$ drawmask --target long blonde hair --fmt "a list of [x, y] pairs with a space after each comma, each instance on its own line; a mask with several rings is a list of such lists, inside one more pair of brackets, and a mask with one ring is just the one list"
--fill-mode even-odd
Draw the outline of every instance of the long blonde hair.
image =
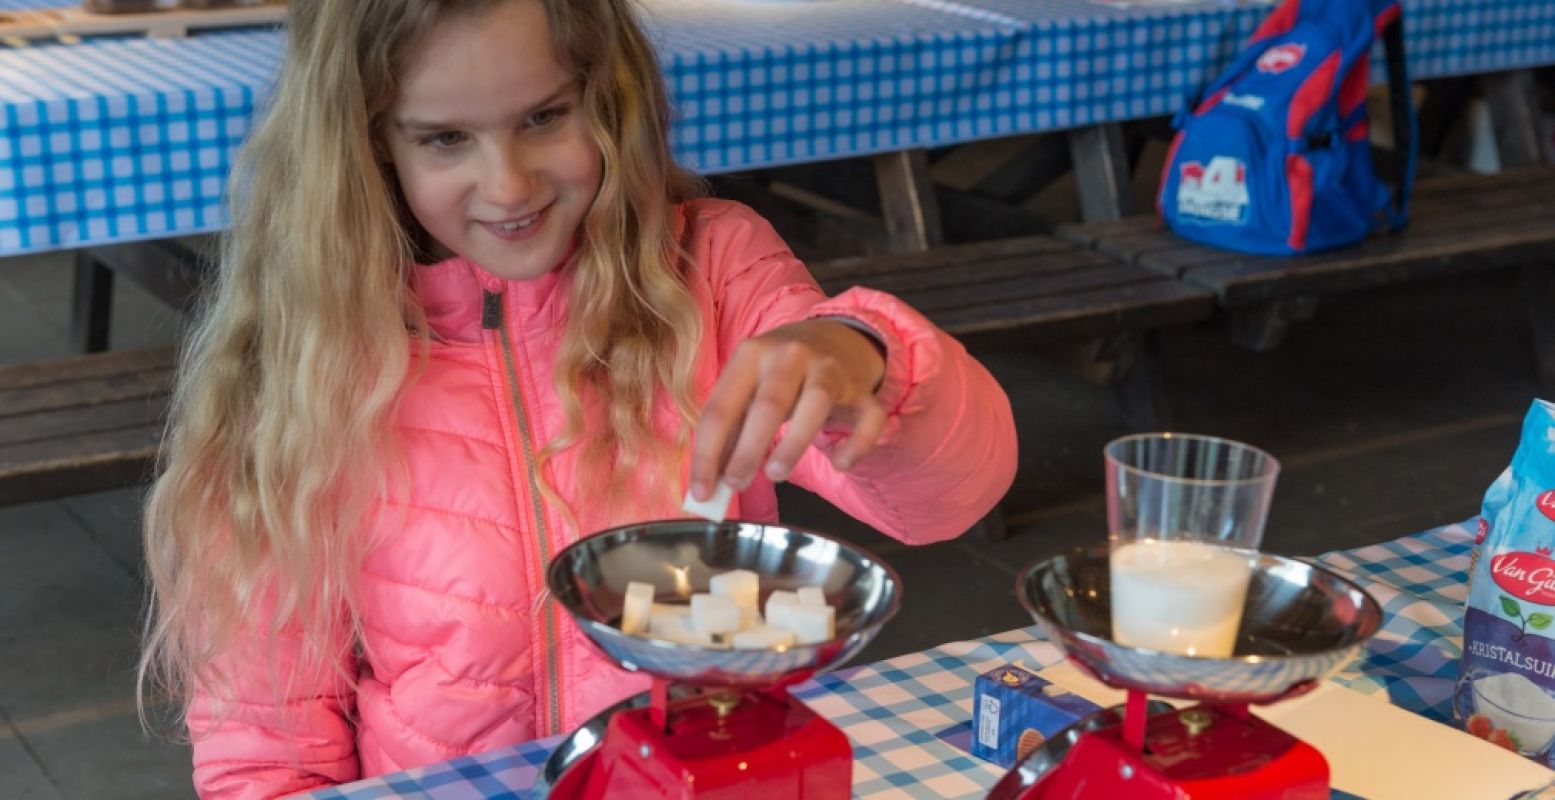
[[[408, 280], [426, 237], [406, 210], [376, 137], [396, 93], [396, 74], [421, 35], [442, 19], [475, 16], [508, 0], [333, 0], [290, 4], [288, 55], [269, 107], [239, 154], [232, 183], [234, 225], [224, 240], [218, 275], [183, 354], [157, 480], [147, 502], [144, 537], [151, 592], [139, 673], [142, 703], [153, 686], [167, 692], [186, 718], [196, 688], [219, 700], [232, 700], [231, 676], [221, 663], [243, 633], [302, 635], [299, 675], [335, 668], [343, 655], [331, 643], [358, 630], [354, 577], [371, 540], [362, 521], [375, 496], [391, 492], [401, 473], [389, 430], [398, 398], [430, 336]], [[584, 447], [580, 465], [627, 475], [646, 462], [666, 476], [677, 467], [654, 446], [667, 434], [653, 425], [654, 398], [668, 395], [684, 423], [694, 414], [693, 359], [702, 324], [676, 241], [673, 204], [696, 194], [697, 183], [674, 164], [667, 142], [668, 106], [655, 58], [626, 0], [533, 0], [544, 3], [559, 57], [580, 77], [589, 127], [603, 157], [602, 185], [581, 226], [555, 380], [567, 427], [544, 451], [548, 457], [571, 445]], [[602, 400], [600, 419], [587, 419], [591, 396]]]

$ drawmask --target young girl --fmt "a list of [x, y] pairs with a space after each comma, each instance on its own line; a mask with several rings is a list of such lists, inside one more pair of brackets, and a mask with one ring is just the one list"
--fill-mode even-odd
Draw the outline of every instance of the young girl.
[[195, 782], [205, 797], [271, 797], [453, 758], [571, 729], [647, 682], [600, 659], [544, 590], [543, 568], [576, 537], [636, 520], [677, 516], [687, 486], [702, 499], [722, 480], [738, 491], [732, 516], [775, 520], [774, 481], [792, 480], [903, 542], [926, 543], [957, 535], [993, 506], [1012, 480], [1016, 443], [1007, 398], [959, 345], [891, 296], [856, 288], [829, 301], [762, 218], [736, 203], [697, 199], [668, 152], [665, 96], [651, 51], [624, 0], [379, 0], [291, 4], [289, 57], [267, 113], [246, 146], [234, 186], [236, 217], [213, 296], [186, 351], [162, 471], [147, 506], [146, 551], [155, 594], [141, 676], [179, 697], [194, 744]]

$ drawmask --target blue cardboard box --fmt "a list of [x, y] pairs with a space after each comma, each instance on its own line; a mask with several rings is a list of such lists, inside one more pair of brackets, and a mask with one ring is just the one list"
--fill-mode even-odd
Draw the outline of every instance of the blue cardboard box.
[[1050, 737], [1100, 708], [1082, 697], [1062, 690], [1027, 670], [1016, 666], [1002, 666], [981, 675], [974, 682], [972, 732], [972, 754], [1006, 768], [1012, 767], [1018, 759]]

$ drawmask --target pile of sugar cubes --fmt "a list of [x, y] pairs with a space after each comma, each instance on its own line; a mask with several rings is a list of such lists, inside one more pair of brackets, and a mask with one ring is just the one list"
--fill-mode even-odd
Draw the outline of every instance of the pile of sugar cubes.
[[775, 649], [827, 641], [835, 636], [835, 609], [826, 603], [823, 589], [818, 586], [799, 587], [797, 591], [773, 591], [767, 599], [764, 616], [759, 607], [760, 586], [756, 572], [735, 570], [712, 576], [708, 592], [692, 594], [689, 605], [656, 604], [653, 584], [631, 581], [625, 594], [621, 629], [627, 634], [675, 643], [723, 649]]

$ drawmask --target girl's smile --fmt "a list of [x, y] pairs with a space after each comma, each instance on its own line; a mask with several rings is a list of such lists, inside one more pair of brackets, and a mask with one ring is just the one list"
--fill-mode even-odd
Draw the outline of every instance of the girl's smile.
[[485, 222], [481, 223], [491, 235], [501, 240], [511, 242], [526, 241], [539, 234], [550, 206], [529, 215], [492, 222]]

